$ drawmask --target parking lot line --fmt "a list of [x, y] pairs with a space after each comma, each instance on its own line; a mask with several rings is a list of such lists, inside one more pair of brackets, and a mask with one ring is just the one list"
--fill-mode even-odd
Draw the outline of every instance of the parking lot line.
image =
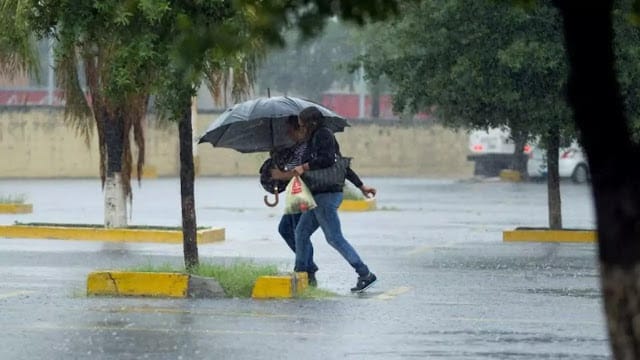
[[24, 295], [28, 295], [34, 293], [35, 293], [35, 291], [21, 290], [19, 291], [15, 291], [7, 293], [0, 293], [0, 299], [4, 299], [21, 296]]
[[384, 300], [389, 300], [393, 299], [399, 295], [403, 294], [409, 291], [411, 288], [407, 286], [402, 286], [387, 291], [381, 294], [376, 296], [375, 299]]

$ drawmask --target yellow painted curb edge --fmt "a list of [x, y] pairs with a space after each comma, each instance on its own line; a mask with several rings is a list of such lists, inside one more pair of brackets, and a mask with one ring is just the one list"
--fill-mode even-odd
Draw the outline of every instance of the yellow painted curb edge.
[[261, 276], [257, 279], [252, 291], [251, 297], [255, 299], [274, 299], [291, 298], [302, 293], [308, 287], [308, 278], [306, 272], [300, 272], [286, 275], [272, 276]]
[[520, 172], [515, 170], [511, 170], [505, 169], [500, 171], [499, 176], [502, 181], [518, 182], [522, 181], [522, 176]]
[[597, 241], [597, 235], [596, 231], [590, 230], [555, 230], [515, 229], [517, 230], [505, 231], [503, 233], [503, 242], [560, 242], [583, 243], [592, 243]]
[[4, 204], [0, 204], [0, 214], [21, 214], [32, 213], [33, 211], [33, 205], [31, 204], [26, 204], [6, 203], [2, 203]]
[[[79, 227], [24, 225], [0, 225], [0, 238], [56, 239], [61, 240], [82, 240], [116, 242], [143, 242], [160, 243], [183, 244], [182, 230], [137, 229], [129, 229], [123, 228], [111, 229], [91, 227]], [[225, 228], [209, 228], [197, 231], [197, 244], [204, 244], [221, 241], [225, 239]]]
[[371, 199], [359, 200], [343, 200], [340, 206], [339, 205], [339, 210], [344, 211], [369, 211], [377, 209], [376, 198]]
[[[158, 178], [158, 175], [156, 167], [152, 165], [148, 165], [144, 164], [142, 170], [142, 174], [141, 178], [144, 179], [154, 179]], [[137, 178], [137, 170], [135, 167], [132, 169], [131, 178], [133, 179]]]
[[109, 271], [100, 271], [89, 273], [87, 281], [87, 295], [94, 295], [123, 296], [138, 296], [161, 297], [183, 298], [187, 296], [189, 280], [189, 276], [185, 274], [173, 273], [155, 273], [133, 272]]

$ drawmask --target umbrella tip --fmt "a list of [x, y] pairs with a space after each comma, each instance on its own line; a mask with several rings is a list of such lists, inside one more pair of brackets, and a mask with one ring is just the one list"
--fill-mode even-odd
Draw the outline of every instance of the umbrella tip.
[[267, 97], [270, 98], [270, 88], [267, 88]]

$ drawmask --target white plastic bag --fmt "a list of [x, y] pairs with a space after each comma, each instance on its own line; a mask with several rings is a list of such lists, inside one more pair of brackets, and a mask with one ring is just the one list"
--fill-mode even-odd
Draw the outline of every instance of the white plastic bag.
[[317, 205], [309, 189], [299, 176], [294, 176], [289, 182], [286, 188], [285, 214], [294, 214], [304, 212], [315, 208]]

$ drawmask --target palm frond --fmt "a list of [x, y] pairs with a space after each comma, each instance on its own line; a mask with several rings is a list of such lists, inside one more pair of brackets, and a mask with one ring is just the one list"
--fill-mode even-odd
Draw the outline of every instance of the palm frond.
[[204, 65], [204, 81], [213, 98], [215, 104], [222, 104], [222, 96], [225, 91], [225, 87], [224, 86], [227, 82], [227, 72], [220, 67], [218, 63], [214, 62], [206, 62]]
[[230, 95], [233, 102], [238, 102], [244, 100], [252, 94], [253, 90], [253, 85], [255, 81], [258, 61], [263, 57], [261, 48], [245, 54], [238, 54], [234, 56], [223, 57], [212, 55], [205, 61], [204, 72], [205, 83], [213, 97], [214, 103], [226, 105], [227, 95]]
[[77, 133], [84, 138], [86, 144], [89, 145], [91, 138], [93, 126], [93, 122], [92, 113], [83, 90], [81, 87], [78, 72], [78, 58], [74, 44], [70, 41], [62, 41], [57, 43], [55, 68], [57, 76], [57, 86], [62, 89], [65, 102], [65, 114], [64, 118], [66, 123], [76, 130]]
[[35, 40], [28, 22], [28, 14], [30, 2], [27, 0], [0, 0], [0, 74], [12, 78], [19, 74], [23, 74], [30, 73], [39, 79], [40, 73], [38, 54], [36, 47]]

